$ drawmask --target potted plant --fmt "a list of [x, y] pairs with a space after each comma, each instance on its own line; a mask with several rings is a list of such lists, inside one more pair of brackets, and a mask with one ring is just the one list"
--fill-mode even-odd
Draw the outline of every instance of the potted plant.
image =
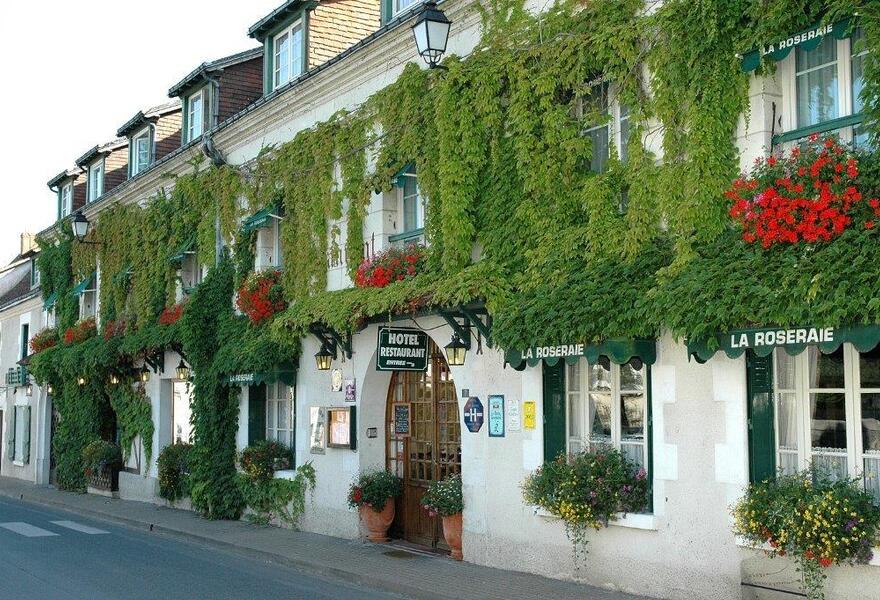
[[97, 439], [86, 445], [82, 452], [84, 473], [89, 481], [89, 486], [99, 491], [112, 492], [118, 490], [118, 478], [119, 470], [122, 464], [122, 454], [119, 446], [101, 439]]
[[368, 540], [375, 542], [388, 542], [387, 532], [394, 518], [395, 510], [395, 504], [394, 499], [402, 494], [402, 479], [386, 470], [377, 470], [363, 473], [351, 485], [348, 496], [349, 506], [358, 508], [361, 520], [368, 531]]
[[363, 288], [381, 288], [393, 283], [413, 278], [425, 269], [427, 258], [426, 247], [416, 244], [411, 244], [404, 248], [392, 247], [383, 252], [363, 261], [356, 272], [355, 279], [355, 286]]
[[460, 474], [453, 474], [440, 481], [435, 481], [430, 484], [422, 498], [421, 503], [432, 517], [440, 516], [442, 521], [444, 537], [451, 550], [451, 559], [462, 561], [462, 516], [463, 506], [462, 483]]
[[276, 270], [270, 271], [261, 271], [249, 274], [239, 290], [236, 304], [240, 311], [247, 316], [253, 325], [259, 325], [271, 319], [274, 315], [287, 307], [287, 303], [284, 299], [281, 283], [281, 272]]

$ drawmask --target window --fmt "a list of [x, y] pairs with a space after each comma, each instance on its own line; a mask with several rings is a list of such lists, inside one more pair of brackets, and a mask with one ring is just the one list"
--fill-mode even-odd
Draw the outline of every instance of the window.
[[88, 201], [91, 202], [96, 200], [103, 194], [104, 178], [104, 163], [103, 160], [95, 163], [89, 167], [88, 178]]
[[416, 0], [393, 0], [393, 5], [394, 7], [393, 14], [397, 14], [406, 9], [412, 6], [416, 3]]
[[266, 439], [273, 440], [293, 447], [295, 440], [294, 432], [293, 395], [293, 388], [281, 382], [267, 385]]
[[43, 320], [45, 328], [54, 328], [56, 323], [55, 305], [54, 304], [43, 309]]
[[22, 323], [20, 326], [20, 347], [19, 360], [23, 359], [27, 357], [29, 352], [29, 323]]
[[176, 381], [172, 384], [173, 392], [172, 421], [172, 443], [192, 443], [191, 406], [191, 396], [189, 384], [180, 381]]
[[62, 186], [60, 194], [60, 218], [63, 218], [72, 213], [72, 183], [69, 183]]
[[187, 142], [191, 142], [199, 137], [203, 134], [205, 117], [204, 114], [204, 108], [206, 93], [205, 88], [188, 97], [187, 102]]
[[13, 406], [13, 424], [12, 431], [13, 439], [12, 443], [13, 453], [13, 460], [20, 464], [26, 464], [29, 462], [30, 448], [30, 407], [26, 406]]
[[783, 122], [787, 131], [792, 133], [782, 135], [782, 141], [800, 142], [811, 133], [835, 133], [846, 143], [866, 144], [868, 137], [861, 125], [859, 116], [863, 108], [860, 96], [864, 83], [864, 64], [867, 51], [863, 49], [864, 31], [858, 28], [850, 39], [837, 40], [833, 35], [826, 35], [814, 49], [808, 50], [799, 45], [783, 63], [780, 70], [788, 86], [786, 93], [790, 98], [787, 104], [788, 109]]
[[297, 21], [289, 28], [275, 37], [273, 43], [273, 90], [281, 87], [302, 73], [304, 65], [304, 42], [302, 25], [301, 21]]
[[588, 364], [584, 359], [566, 367], [565, 384], [567, 415], [566, 423], [567, 450], [570, 454], [605, 446], [617, 448], [633, 463], [647, 469], [648, 464], [647, 421], [648, 417], [646, 367], [637, 359], [623, 365], [612, 364], [602, 357], [597, 364]]
[[191, 251], [186, 253], [182, 261], [179, 275], [181, 282], [182, 290], [183, 294], [190, 294], [202, 281], [202, 269], [199, 263], [197, 254]]
[[395, 226], [398, 232], [389, 237], [390, 242], [395, 245], [402, 246], [413, 243], [420, 243], [424, 241], [425, 202], [420, 191], [415, 165], [411, 163], [398, 174], [395, 184], [398, 190], [398, 208]]
[[[274, 216], [270, 216], [267, 224], [257, 230], [255, 265], [256, 270], [280, 269], [282, 265], [281, 243], [280, 236], [281, 221]], [[272, 213], [278, 212], [273, 207]]]
[[34, 288], [40, 285], [41, 280], [40, 271], [38, 267], [35, 259], [30, 260], [31, 276], [31, 288]]
[[97, 313], [97, 291], [95, 283], [95, 278], [93, 277], [85, 290], [83, 290], [80, 296], [80, 319], [85, 319], [91, 317], [96, 317]]
[[630, 114], [629, 107], [622, 105], [611, 97], [613, 90], [609, 84], [604, 82], [592, 86], [589, 92], [582, 100], [579, 111], [581, 119], [585, 119], [588, 123], [584, 133], [591, 141], [592, 150], [590, 170], [596, 173], [606, 172], [612, 146], [617, 150], [617, 154], [622, 162], [626, 162], [628, 158], [628, 146], [630, 134]]
[[782, 348], [775, 351], [774, 388], [777, 467], [784, 473], [792, 473], [811, 466], [816, 472], [835, 478], [861, 477], [866, 488], [880, 501], [880, 346], [869, 352], [860, 353], [851, 344], [846, 344], [827, 356], [812, 346], [798, 356], [789, 356]]
[[134, 176], [146, 169], [152, 162], [151, 128], [147, 128], [131, 140], [131, 176]]

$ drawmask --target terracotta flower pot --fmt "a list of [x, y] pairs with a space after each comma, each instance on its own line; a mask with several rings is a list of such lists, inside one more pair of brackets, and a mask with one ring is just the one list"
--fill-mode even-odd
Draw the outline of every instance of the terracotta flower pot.
[[443, 516], [442, 521], [444, 537], [451, 551], [450, 555], [452, 559], [460, 561], [463, 559], [462, 546], [462, 514], [458, 513], [450, 516]]
[[382, 543], [389, 541], [387, 532], [394, 518], [395, 512], [395, 503], [393, 497], [386, 500], [383, 510], [377, 512], [371, 506], [361, 505], [359, 511], [361, 520], [368, 531], [368, 539], [373, 542]]

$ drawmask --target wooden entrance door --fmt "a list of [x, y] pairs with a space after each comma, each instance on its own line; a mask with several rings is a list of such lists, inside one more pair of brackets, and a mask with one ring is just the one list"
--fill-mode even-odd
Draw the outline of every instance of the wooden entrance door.
[[[449, 368], [441, 351], [433, 342], [429, 341], [430, 364], [426, 372], [394, 372], [387, 397], [386, 423], [386, 459], [388, 469], [404, 479], [404, 493], [397, 501], [395, 520], [391, 529], [391, 536], [425, 546], [448, 549], [442, 535], [442, 526], [439, 518], [429, 516], [421, 506], [420, 501], [429, 483], [461, 471], [461, 440], [456, 387], [450, 375]], [[391, 406], [395, 403], [408, 403], [411, 407], [411, 436], [399, 437], [394, 434]]]

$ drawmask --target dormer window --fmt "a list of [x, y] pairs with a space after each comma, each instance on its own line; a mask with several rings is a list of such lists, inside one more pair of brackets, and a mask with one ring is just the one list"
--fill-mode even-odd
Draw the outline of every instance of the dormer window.
[[63, 218], [71, 214], [72, 210], [73, 186], [73, 182], [62, 185], [60, 192], [60, 218]]
[[394, 6], [393, 14], [395, 16], [401, 12], [412, 6], [416, 4], [416, 0], [393, 0], [393, 8]]
[[292, 26], [275, 36], [273, 42], [273, 88], [276, 89], [284, 85], [304, 72], [304, 41], [302, 21], [298, 19]]
[[187, 120], [186, 135], [186, 143], [190, 142], [200, 137], [204, 133], [205, 117], [205, 106], [207, 98], [207, 88], [206, 86], [188, 97], [186, 103], [186, 116]]
[[40, 272], [35, 259], [30, 260], [31, 274], [31, 289], [35, 288], [39, 286], [41, 281]]
[[140, 132], [131, 139], [131, 176], [134, 176], [143, 171], [152, 163], [153, 154], [152, 151], [152, 127], [147, 127]]
[[103, 193], [104, 181], [104, 160], [102, 159], [91, 165], [88, 169], [88, 201], [92, 202], [99, 198]]

